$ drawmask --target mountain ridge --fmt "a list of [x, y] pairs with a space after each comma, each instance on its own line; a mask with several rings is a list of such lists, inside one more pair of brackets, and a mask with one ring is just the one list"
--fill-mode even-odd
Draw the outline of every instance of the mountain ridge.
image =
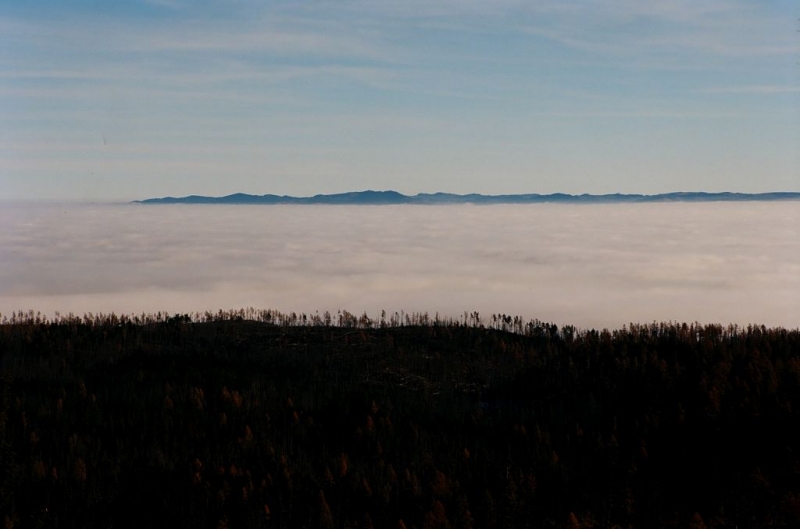
[[393, 190], [377, 191], [371, 190], [330, 194], [320, 194], [304, 197], [271, 194], [257, 195], [238, 193], [217, 197], [198, 195], [190, 195], [182, 197], [164, 197], [139, 200], [132, 203], [149, 205], [162, 204], [234, 204], [267, 205], [297, 204], [304, 205], [388, 205], [411, 204], [433, 205], [442, 204], [519, 204], [542, 203], [642, 203], [665, 202], [708, 202], [800, 200], [800, 192], [737, 193], [733, 192], [676, 192], [656, 194], [582, 194], [576, 195], [563, 193], [541, 194], [514, 194], [486, 195], [477, 193], [459, 194], [442, 192], [405, 195]]

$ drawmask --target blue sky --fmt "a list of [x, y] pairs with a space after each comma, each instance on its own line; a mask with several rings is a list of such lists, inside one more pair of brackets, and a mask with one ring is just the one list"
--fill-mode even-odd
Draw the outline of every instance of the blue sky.
[[615, 0], [519, 2], [514, 0], [288, 1], [11, 2], [0, 0], [0, 199], [127, 200], [153, 196], [244, 192], [304, 195], [366, 189], [394, 189], [406, 193], [441, 191], [496, 193], [653, 193], [686, 190], [757, 192], [800, 189], [800, 5], [789, 1], [744, 2], [715, 0], [650, 2]]

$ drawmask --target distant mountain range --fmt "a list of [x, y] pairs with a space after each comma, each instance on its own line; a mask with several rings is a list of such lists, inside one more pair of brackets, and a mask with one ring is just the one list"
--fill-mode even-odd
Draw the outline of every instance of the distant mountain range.
[[152, 198], [134, 202], [142, 204], [235, 204], [268, 205], [290, 204], [365, 205], [420, 204], [425, 205], [450, 204], [518, 204], [541, 203], [623, 203], [761, 201], [800, 200], [800, 192], [777, 192], [753, 194], [724, 192], [718, 193], [692, 192], [679, 192], [649, 195], [637, 194], [607, 194], [597, 195], [587, 194], [575, 195], [559, 193], [551, 194], [512, 194], [500, 195], [433, 193], [422, 193], [410, 196], [393, 191], [367, 191], [332, 194], [320, 194], [309, 197], [282, 196], [269, 194], [263, 195], [253, 195], [240, 193], [219, 197], [197, 196]]

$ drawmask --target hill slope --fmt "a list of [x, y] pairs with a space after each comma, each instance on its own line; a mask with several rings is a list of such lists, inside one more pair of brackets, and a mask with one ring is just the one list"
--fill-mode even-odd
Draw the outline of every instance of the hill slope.
[[341, 326], [289, 324], [306, 320], [268, 314], [259, 322], [221, 316], [194, 323], [187, 317], [69, 319], [56, 323], [21, 321], [0, 326], [2, 408], [0, 412], [0, 512], [21, 526], [128, 527], [157, 526], [234, 527], [396, 527], [504, 527], [690, 527], [791, 527], [800, 522], [800, 435], [796, 427], [800, 419], [800, 334], [795, 330], [666, 324], [643, 325], [617, 331], [587, 331], [497, 316], [489, 329], [443, 322], [392, 327], [357, 319], [342, 319]]

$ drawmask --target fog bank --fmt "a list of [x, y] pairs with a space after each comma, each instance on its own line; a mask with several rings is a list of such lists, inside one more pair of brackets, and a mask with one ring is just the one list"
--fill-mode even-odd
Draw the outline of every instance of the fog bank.
[[308, 313], [343, 310], [377, 316], [381, 310], [437, 313], [456, 317], [466, 311], [512, 314], [583, 327], [618, 327], [626, 323], [667, 320], [796, 326], [800, 323], [800, 206], [795, 202], [779, 203], [684, 203], [577, 205], [555, 204], [482, 206], [286, 206], [5, 205], [0, 212], [0, 313], [31, 309], [47, 312], [191, 312], [252, 306]]

